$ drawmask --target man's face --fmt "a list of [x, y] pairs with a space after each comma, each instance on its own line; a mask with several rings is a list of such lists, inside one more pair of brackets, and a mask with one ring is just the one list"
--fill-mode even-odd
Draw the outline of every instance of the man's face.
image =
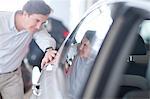
[[79, 54], [82, 58], [86, 58], [90, 55], [91, 47], [89, 40], [85, 37], [84, 36], [83, 40], [82, 40], [80, 45], [78, 46]]
[[30, 15], [26, 13], [25, 15], [24, 13], [24, 20], [25, 18], [24, 23], [24, 29], [25, 29], [30, 33], [34, 33], [40, 30], [43, 23], [45, 23], [48, 18], [48, 15], [36, 14], [32, 14]]

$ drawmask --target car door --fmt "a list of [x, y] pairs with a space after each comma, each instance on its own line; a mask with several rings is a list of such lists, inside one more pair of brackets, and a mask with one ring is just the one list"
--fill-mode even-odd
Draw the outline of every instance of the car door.
[[92, 70], [97, 54], [98, 56], [99, 49], [100, 49], [104, 39], [113, 21], [112, 17], [111, 16], [110, 8], [106, 5], [105, 4], [101, 6], [96, 6], [84, 17], [76, 28], [67, 40], [64, 46], [61, 57], [60, 62], [62, 65], [65, 77], [65, 82], [67, 86], [67, 97], [72, 98], [79, 99], [81, 96], [82, 91], [89, 77], [90, 71]]
[[89, 79], [87, 84], [84, 90], [83, 95], [84, 98], [89, 98], [96, 99], [94, 98], [107, 99], [115, 99], [119, 97], [115, 97], [116, 94], [120, 85], [121, 79], [126, 68], [126, 66], [127, 58], [136, 39], [139, 32], [140, 27], [143, 21], [150, 18], [148, 8], [149, 1], [137, 1], [139, 2], [133, 1], [127, 1], [121, 0], [121, 1], [110, 4], [109, 4], [112, 9], [113, 19], [113, 23], [102, 45], [99, 53], [97, 57]]

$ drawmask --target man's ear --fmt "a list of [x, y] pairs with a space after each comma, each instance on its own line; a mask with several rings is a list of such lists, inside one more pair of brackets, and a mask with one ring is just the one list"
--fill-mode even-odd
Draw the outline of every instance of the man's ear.
[[25, 11], [23, 11], [23, 16], [29, 16], [29, 14]]

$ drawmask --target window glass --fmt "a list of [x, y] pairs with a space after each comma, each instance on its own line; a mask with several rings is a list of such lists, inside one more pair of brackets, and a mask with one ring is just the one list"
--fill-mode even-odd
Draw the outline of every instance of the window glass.
[[150, 51], [150, 27], [149, 29], [150, 25], [150, 20], [144, 20], [140, 26], [140, 34], [142, 37], [146, 46], [147, 52], [149, 55]]
[[65, 45], [62, 53], [63, 53], [61, 61], [63, 66], [63, 68], [67, 83], [68, 87], [69, 96], [72, 97], [78, 97], [80, 94], [87, 80], [91, 69], [95, 59], [98, 53], [102, 43], [111, 25], [113, 20], [112, 21], [110, 10], [108, 6], [103, 6], [94, 10], [83, 19], [79, 24], [75, 30], [71, 35]]

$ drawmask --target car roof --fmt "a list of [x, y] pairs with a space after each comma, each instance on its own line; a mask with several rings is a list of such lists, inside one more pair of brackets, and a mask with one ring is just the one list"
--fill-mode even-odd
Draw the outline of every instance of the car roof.
[[99, 1], [92, 5], [85, 13], [81, 19], [85, 17], [86, 15], [87, 17], [87, 13], [88, 14], [95, 9], [101, 6], [102, 5], [106, 4], [121, 3], [126, 3], [126, 5], [131, 6], [133, 7], [142, 9], [147, 11], [150, 12], [150, 5], [149, 7], [150, 3], [148, 0], [138, 0], [138, 3], [137, 0], [99, 0]]

